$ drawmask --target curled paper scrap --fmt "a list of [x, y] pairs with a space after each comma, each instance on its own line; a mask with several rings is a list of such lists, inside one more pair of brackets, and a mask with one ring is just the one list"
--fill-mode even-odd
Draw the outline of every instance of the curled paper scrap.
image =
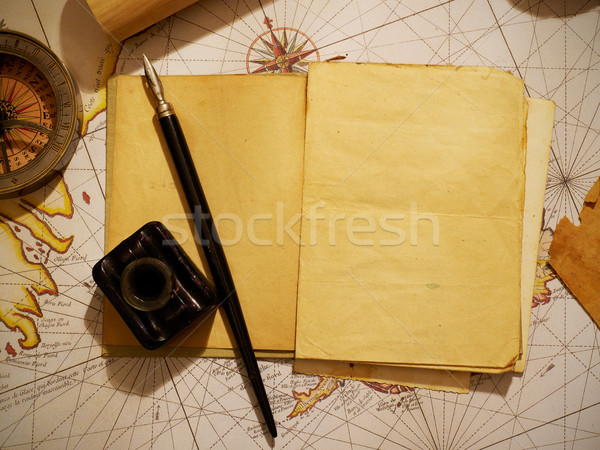
[[596, 324], [600, 327], [600, 300], [598, 293], [600, 286], [600, 266], [597, 259], [600, 254], [600, 207], [598, 203], [600, 195], [600, 180], [599, 178], [586, 196], [579, 216], [581, 224], [577, 227], [565, 216], [560, 221], [556, 228], [549, 252], [550, 258], [549, 262], [570, 290], [590, 315]]

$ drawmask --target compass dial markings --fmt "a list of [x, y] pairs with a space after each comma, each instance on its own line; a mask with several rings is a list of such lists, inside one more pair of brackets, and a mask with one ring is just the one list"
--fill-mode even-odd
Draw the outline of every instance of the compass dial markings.
[[0, 30], [0, 115], [0, 137], [2, 137], [4, 148], [0, 150], [0, 197], [10, 196], [34, 189], [64, 166], [75, 150], [79, 136], [80, 112], [78, 96], [74, 83], [67, 70], [54, 53], [42, 43], [30, 37], [17, 32]]
[[44, 77], [40, 70], [30, 62], [17, 57], [3, 60], [8, 63], [5, 78], [7, 79], [6, 88], [8, 95], [5, 95], [1, 105], [0, 130], [4, 131], [6, 173], [25, 167], [40, 153], [49, 140], [56, 123], [56, 107], [55, 96], [49, 83]]

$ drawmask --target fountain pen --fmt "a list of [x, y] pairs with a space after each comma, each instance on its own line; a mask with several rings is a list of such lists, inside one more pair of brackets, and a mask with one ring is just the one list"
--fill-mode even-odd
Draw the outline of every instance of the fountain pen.
[[203, 190], [179, 122], [171, 104], [165, 101], [162, 84], [154, 68], [144, 54], [144, 70], [149, 87], [158, 102], [156, 109], [158, 119], [168, 146], [190, 209], [194, 215], [195, 226], [199, 236], [201, 245], [220, 300], [235, 338], [251, 383], [269, 431], [274, 438], [277, 434], [276, 426], [245, 322], [234, 282]]

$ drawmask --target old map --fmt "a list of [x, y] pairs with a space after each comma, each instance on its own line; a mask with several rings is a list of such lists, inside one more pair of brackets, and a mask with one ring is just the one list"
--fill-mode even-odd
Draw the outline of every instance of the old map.
[[[597, 448], [600, 444], [600, 353], [597, 328], [545, 262], [553, 228], [564, 214], [576, 221], [585, 194], [600, 174], [600, 3], [596, 0], [422, 0], [273, 0], [202, 0], [118, 45], [109, 43], [81, 0], [0, 0], [0, 26], [28, 33], [49, 45], [73, 72], [82, 94], [85, 130], [76, 153], [64, 176], [30, 195], [0, 202], [0, 447], [5, 448], [385, 448]], [[527, 95], [554, 100], [557, 107], [546, 195], [545, 213], [531, 323], [527, 368], [524, 374], [472, 375], [470, 394], [455, 394], [294, 374], [290, 360], [264, 360], [259, 362], [281, 435], [274, 441], [265, 436], [239, 360], [198, 358], [101, 358], [102, 297], [91, 277], [91, 269], [104, 251], [105, 157], [106, 121], [104, 87], [110, 74], [141, 74], [141, 53], [153, 59], [160, 74], [198, 74], [306, 71], [309, 61], [336, 59], [350, 61], [491, 66], [511, 71], [525, 80]]]

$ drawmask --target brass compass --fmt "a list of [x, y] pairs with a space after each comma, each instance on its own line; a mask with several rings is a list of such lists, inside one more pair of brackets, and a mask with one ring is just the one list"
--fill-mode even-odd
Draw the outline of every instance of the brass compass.
[[69, 72], [52, 50], [34, 38], [12, 30], [0, 30], [0, 198], [15, 196], [34, 190], [47, 181], [66, 165], [76, 148], [81, 132], [81, 111], [78, 91]]

